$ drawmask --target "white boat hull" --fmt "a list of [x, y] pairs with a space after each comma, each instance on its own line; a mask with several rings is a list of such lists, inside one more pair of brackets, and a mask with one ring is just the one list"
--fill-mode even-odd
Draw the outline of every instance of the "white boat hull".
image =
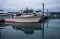
[[33, 17], [21, 17], [9, 18], [5, 18], [5, 21], [12, 22], [39, 22], [39, 21], [41, 17], [36, 16], [38, 17], [35, 16]]

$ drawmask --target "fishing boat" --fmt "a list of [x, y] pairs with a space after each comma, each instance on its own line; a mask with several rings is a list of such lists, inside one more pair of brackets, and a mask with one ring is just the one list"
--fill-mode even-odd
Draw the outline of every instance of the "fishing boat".
[[5, 21], [10, 22], [39, 22], [39, 21], [41, 17], [42, 16], [36, 16], [33, 14], [23, 14], [19, 16], [14, 15], [13, 17], [9, 18], [5, 18]]
[[[22, 12], [22, 11], [21, 12], [22, 12], [22, 14], [19, 14], [20, 16], [16, 16], [16, 14], [14, 14], [14, 16], [12, 16], [12, 18], [5, 18], [5, 21], [7, 21], [7, 22], [39, 22], [41, 18], [42, 14], [38, 15], [34, 13], [31, 14], [31, 12], [33, 12], [33, 10], [32, 11], [29, 11], [29, 9], [27, 7], [26, 10], [24, 11], [25, 13]], [[42, 5], [43, 6], [43, 15], [44, 15], [44, 3]], [[30, 12], [30, 13], [29, 13]]]

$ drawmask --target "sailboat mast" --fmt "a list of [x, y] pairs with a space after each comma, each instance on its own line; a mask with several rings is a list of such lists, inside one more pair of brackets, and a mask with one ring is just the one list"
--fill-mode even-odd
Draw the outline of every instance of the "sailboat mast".
[[23, 14], [23, 0], [21, 0], [22, 5], [22, 9], [21, 11]]

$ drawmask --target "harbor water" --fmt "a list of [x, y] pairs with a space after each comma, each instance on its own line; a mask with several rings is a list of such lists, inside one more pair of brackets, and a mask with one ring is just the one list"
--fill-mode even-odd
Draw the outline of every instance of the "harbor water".
[[45, 22], [39, 23], [16, 23], [6, 22], [0, 23], [0, 39], [60, 39], [60, 19], [51, 19]]

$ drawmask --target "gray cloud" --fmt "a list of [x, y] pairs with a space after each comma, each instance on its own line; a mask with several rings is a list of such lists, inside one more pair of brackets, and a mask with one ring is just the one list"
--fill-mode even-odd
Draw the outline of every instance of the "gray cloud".
[[23, 8], [28, 7], [29, 8], [38, 9], [42, 9], [42, 4], [44, 1], [45, 5], [45, 9], [49, 9], [49, 11], [60, 11], [60, 0], [5, 0], [0, 0], [0, 9], [8, 9], [17, 10], [18, 8], [18, 10], [22, 9], [22, 1], [23, 1]]

